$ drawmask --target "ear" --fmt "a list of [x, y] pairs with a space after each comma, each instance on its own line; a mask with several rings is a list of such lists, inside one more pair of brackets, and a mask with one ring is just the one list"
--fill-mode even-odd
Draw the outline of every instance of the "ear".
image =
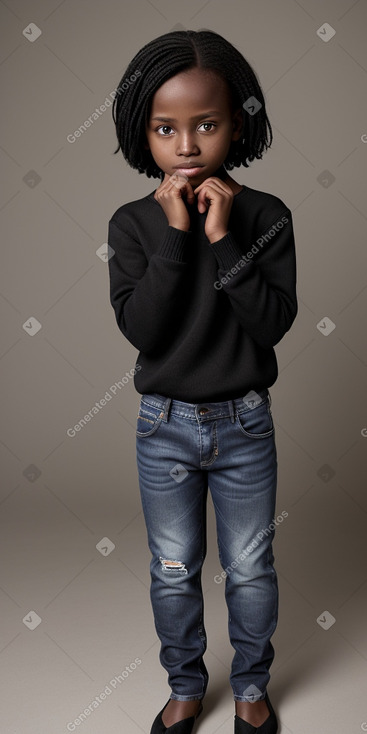
[[233, 114], [232, 119], [233, 129], [232, 136], [232, 140], [235, 141], [239, 140], [242, 134], [244, 124], [243, 119], [242, 108], [238, 108]]

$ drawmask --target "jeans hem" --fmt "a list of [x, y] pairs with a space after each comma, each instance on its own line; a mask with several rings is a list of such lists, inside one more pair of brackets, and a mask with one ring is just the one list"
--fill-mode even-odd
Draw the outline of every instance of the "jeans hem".
[[190, 695], [184, 696], [171, 693], [170, 698], [171, 699], [179, 701], [181, 701], [202, 700], [205, 694], [203, 693], [195, 695]]
[[255, 702], [260, 700], [264, 700], [266, 695], [266, 691], [263, 695], [247, 697], [234, 695], [234, 701], [243, 702]]

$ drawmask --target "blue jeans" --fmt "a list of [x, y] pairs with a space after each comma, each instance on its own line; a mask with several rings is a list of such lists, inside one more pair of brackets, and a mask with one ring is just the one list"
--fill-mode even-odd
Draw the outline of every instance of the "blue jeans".
[[141, 396], [136, 428], [137, 462], [141, 497], [151, 554], [151, 599], [156, 630], [161, 643], [160, 662], [167, 672], [172, 698], [181, 701], [200, 699], [204, 696], [208, 682], [208, 672], [203, 660], [207, 642], [204, 624], [201, 579], [202, 564], [206, 555], [206, 500], [209, 485], [215, 511], [219, 560], [223, 570], [213, 578], [218, 583], [225, 579], [225, 596], [228, 609], [228, 628], [230, 641], [235, 652], [229, 677], [235, 701], [256, 701], [265, 697], [274, 651], [270, 639], [276, 627], [278, 614], [278, 587], [272, 548], [277, 476], [277, 458], [269, 392], [266, 388], [231, 401], [196, 404], [179, 401], [156, 394], [145, 394]]

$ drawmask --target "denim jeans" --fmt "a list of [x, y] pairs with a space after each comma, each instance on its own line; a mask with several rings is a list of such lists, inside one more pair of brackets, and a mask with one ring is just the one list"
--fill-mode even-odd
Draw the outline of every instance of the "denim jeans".
[[182, 701], [200, 699], [204, 696], [208, 682], [208, 672], [203, 660], [207, 642], [204, 624], [201, 572], [207, 546], [206, 529], [206, 500], [209, 486], [215, 511], [219, 559], [222, 569], [213, 579], [218, 583], [225, 579], [225, 597], [228, 610], [228, 629], [230, 641], [235, 651], [229, 678], [235, 701], [256, 701], [264, 698], [270, 677], [269, 670], [274, 657], [274, 649], [270, 641], [276, 627], [278, 614], [278, 587], [272, 548], [277, 476], [277, 457], [269, 391], [265, 388], [230, 401], [196, 404], [179, 401], [156, 394], [141, 395], [136, 427], [136, 447], [140, 491], [150, 550], [151, 598], [156, 631], [161, 643], [160, 662], [167, 672], [171, 698]]

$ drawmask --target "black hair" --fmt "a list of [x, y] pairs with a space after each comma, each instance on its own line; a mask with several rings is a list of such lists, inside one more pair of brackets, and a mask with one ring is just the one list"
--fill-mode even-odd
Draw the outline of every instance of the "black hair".
[[[223, 37], [213, 31], [207, 30], [184, 30], [170, 32], [154, 39], [147, 44], [137, 53], [128, 66], [119, 84], [112, 108], [112, 114], [119, 144], [114, 154], [120, 150], [131, 167], [148, 176], [163, 179], [164, 174], [155, 162], [150, 151], [144, 147], [146, 140], [145, 127], [149, 117], [153, 96], [159, 87], [170, 78], [187, 69], [197, 68], [215, 71], [227, 84], [231, 92], [233, 109], [242, 108], [243, 126], [240, 139], [232, 142], [223, 165], [228, 171], [243, 164], [247, 168], [250, 161], [261, 158], [264, 151], [270, 147], [273, 138], [271, 126], [266, 112], [264, 96], [254, 70], [239, 51]], [[248, 103], [248, 112], [243, 106], [251, 96], [255, 98], [255, 108]]]

